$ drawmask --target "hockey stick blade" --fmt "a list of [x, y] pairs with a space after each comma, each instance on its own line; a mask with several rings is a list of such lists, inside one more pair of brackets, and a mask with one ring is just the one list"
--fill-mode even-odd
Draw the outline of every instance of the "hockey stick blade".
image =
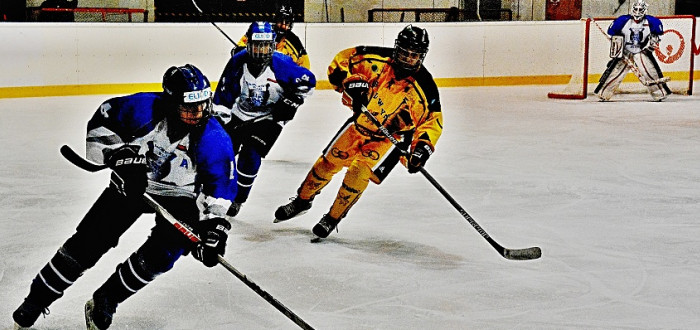
[[503, 254], [504, 257], [509, 260], [532, 260], [540, 258], [542, 254], [540, 247], [530, 247], [532, 248], [520, 249], [504, 249]]
[[60, 153], [61, 153], [63, 157], [76, 166], [84, 170], [91, 172], [96, 172], [108, 168], [108, 165], [102, 165], [91, 162], [77, 154], [72, 148], [67, 145], [63, 145], [60, 149]]

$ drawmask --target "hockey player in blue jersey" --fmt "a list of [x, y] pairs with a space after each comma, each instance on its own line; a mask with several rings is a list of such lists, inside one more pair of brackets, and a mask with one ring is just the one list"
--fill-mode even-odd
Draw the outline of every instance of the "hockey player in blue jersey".
[[88, 123], [86, 145], [87, 158], [96, 163], [107, 165], [113, 170], [110, 183], [78, 225], [76, 231], [59, 249], [33, 280], [28, 296], [13, 314], [16, 328], [31, 327], [42, 313], [47, 314], [49, 305], [63, 295], [64, 291], [99, 260], [107, 251], [116, 246], [121, 235], [143, 214], [154, 212], [141, 198], [146, 191], [176, 218], [194, 228], [202, 239], [201, 243], [193, 243], [157, 213], [152, 232], [143, 245], [123, 262], [85, 305], [86, 321], [89, 329], [105, 329], [110, 326], [116, 306], [145, 286], [157, 276], [171, 269], [178, 258], [190, 252], [207, 266], [212, 267], [218, 263], [217, 255], [223, 255], [230, 225], [224, 217], [236, 193], [234, 152], [228, 136], [218, 121], [211, 116], [212, 93], [208, 79], [195, 66], [189, 65], [168, 68], [163, 78], [163, 92], [141, 93], [109, 99], [101, 105]]
[[232, 217], [238, 214], [242, 205], [247, 199], [259, 170], [262, 159], [266, 156], [281, 133], [283, 126], [293, 119], [298, 109], [312, 92], [316, 84], [315, 75], [307, 69], [298, 65], [289, 57], [275, 50], [276, 34], [270, 22], [253, 22], [247, 31], [248, 42], [245, 49], [232, 56], [222, 74], [213, 99], [215, 114], [224, 125], [231, 138], [237, 157], [238, 193], [228, 213]]
[[607, 31], [610, 36], [611, 43], [610, 54], [611, 59], [596, 88], [595, 93], [601, 101], [608, 101], [629, 71], [632, 70], [646, 87], [655, 101], [662, 101], [672, 92], [665, 83], [668, 79], [663, 77], [663, 74], [654, 56], [654, 51], [657, 47], [664, 32], [662, 23], [658, 18], [646, 14], [648, 5], [642, 0], [638, 0], [632, 5], [631, 14], [623, 15], [614, 20]]

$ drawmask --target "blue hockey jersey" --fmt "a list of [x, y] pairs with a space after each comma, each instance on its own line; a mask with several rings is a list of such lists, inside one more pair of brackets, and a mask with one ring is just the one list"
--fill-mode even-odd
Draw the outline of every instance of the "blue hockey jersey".
[[230, 139], [220, 123], [212, 117], [199, 127], [173, 137], [168, 135], [168, 121], [166, 117], [167, 108], [163, 93], [139, 93], [131, 95], [113, 98], [103, 102], [88, 123], [86, 142], [86, 157], [95, 163], [105, 163], [105, 156], [112, 151], [126, 144], [139, 146], [141, 154], [146, 155], [148, 166], [148, 183], [147, 192], [158, 195], [196, 198], [200, 211], [200, 219], [224, 216], [235, 196], [237, 191], [234, 154]]
[[632, 54], [636, 54], [642, 51], [649, 41], [649, 39], [652, 35], [661, 36], [664, 32], [662, 22], [657, 18], [653, 16], [647, 15], [639, 22], [635, 22], [631, 15], [622, 15], [613, 21], [608, 29], [608, 34], [612, 36], [615, 35], [619, 35], [624, 36], [625, 49]]
[[311, 95], [316, 85], [316, 79], [313, 73], [307, 69], [296, 64], [290, 57], [278, 52], [273, 53], [271, 63], [256, 77], [249, 72], [246, 64], [247, 50], [243, 50], [235, 54], [228, 62], [220, 78], [213, 100], [215, 115], [221, 119], [223, 123], [227, 123], [231, 120], [231, 116], [235, 116], [244, 121], [271, 113], [273, 104], [277, 102], [283, 94], [289, 95], [295, 94], [303, 99]]

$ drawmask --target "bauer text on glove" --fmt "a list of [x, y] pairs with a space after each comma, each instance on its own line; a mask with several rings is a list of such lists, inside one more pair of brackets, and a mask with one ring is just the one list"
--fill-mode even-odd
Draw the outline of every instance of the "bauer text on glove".
[[193, 252], [194, 257], [208, 267], [212, 267], [218, 264], [218, 255], [224, 256], [226, 244], [228, 236], [227, 232], [231, 229], [231, 225], [225, 218], [212, 218], [214, 219], [204, 220], [197, 226], [201, 241], [198, 243]]

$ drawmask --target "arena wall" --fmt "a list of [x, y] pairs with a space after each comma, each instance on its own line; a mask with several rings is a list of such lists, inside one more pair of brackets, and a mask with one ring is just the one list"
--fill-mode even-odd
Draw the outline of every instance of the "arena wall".
[[[169, 66], [190, 63], [197, 65], [215, 83], [230, 55], [231, 43], [209, 23], [152, 23], [148, 24], [70, 23], [2, 23], [0, 27], [0, 40], [4, 41], [0, 53], [0, 98], [67, 95], [118, 94], [149, 90], [160, 90], [161, 76]], [[441, 87], [531, 84], [564, 84], [580, 65], [581, 23], [577, 21], [546, 21], [537, 22], [423, 23], [419, 25], [428, 29], [431, 40], [430, 50], [425, 63]], [[300, 23], [295, 25], [294, 30], [306, 45], [311, 61], [311, 68], [319, 80], [319, 88], [329, 88], [325, 69], [337, 52], [345, 48], [357, 45], [375, 45], [391, 47], [398, 32], [404, 27], [405, 23], [388, 24], [368, 23]], [[247, 28], [247, 24], [235, 23], [219, 23], [220, 27], [234, 40], [238, 40]], [[699, 52], [696, 47], [688, 47], [693, 49], [697, 63]], [[696, 70], [695, 77], [700, 77]]]

